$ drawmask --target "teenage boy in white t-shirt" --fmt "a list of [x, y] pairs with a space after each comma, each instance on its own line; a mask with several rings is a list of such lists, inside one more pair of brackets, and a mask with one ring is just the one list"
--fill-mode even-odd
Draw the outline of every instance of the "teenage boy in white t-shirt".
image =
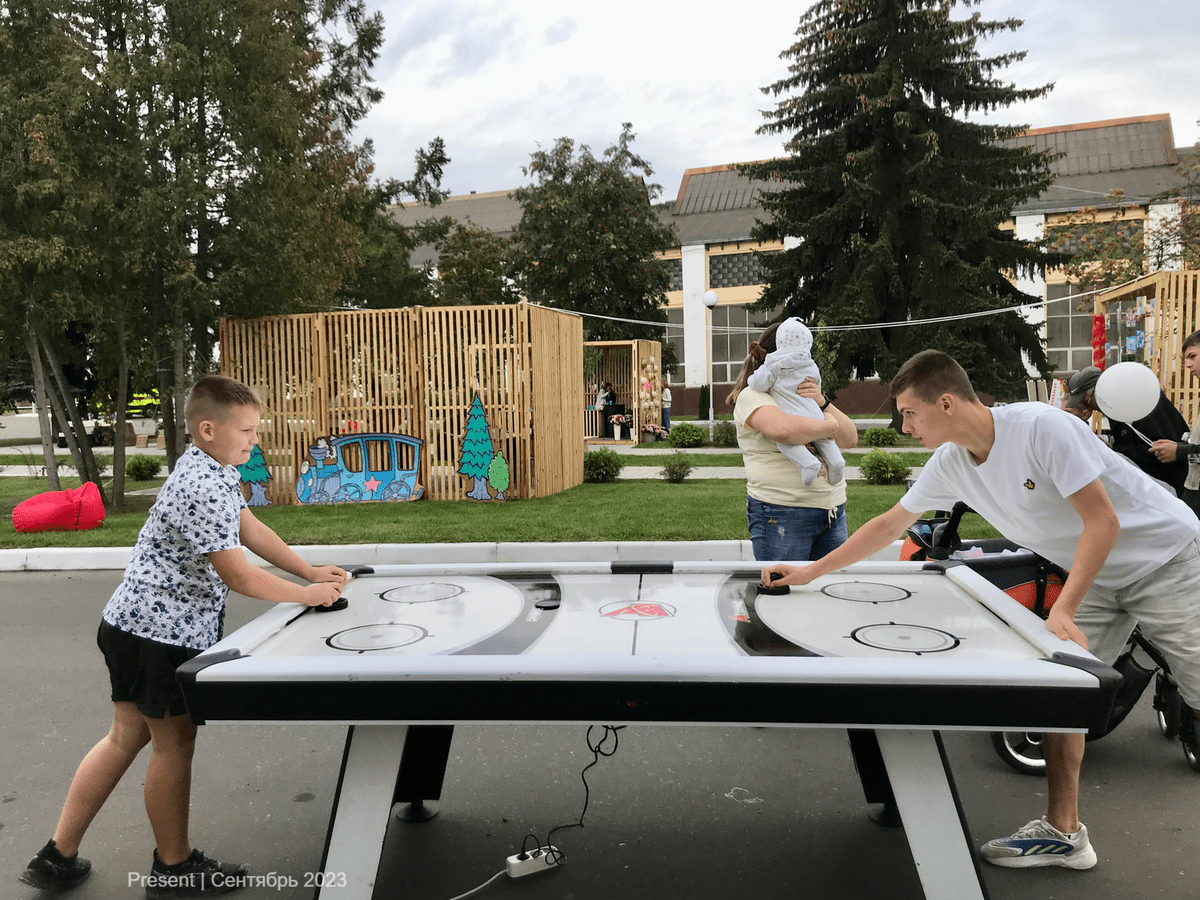
[[[890, 544], [926, 511], [964, 501], [1008, 538], [1069, 570], [1070, 575], [1045, 625], [1061, 639], [1074, 641], [1110, 665], [1117, 658], [1135, 623], [1162, 651], [1178, 681], [1181, 696], [1192, 710], [1200, 706], [1200, 523], [1188, 507], [1125, 458], [1105, 447], [1077, 417], [1042, 404], [1020, 403], [989, 410], [978, 400], [961, 365], [941, 351], [925, 350], [904, 363], [890, 387], [907, 432], [936, 451], [907, 495], [892, 509], [860, 527], [843, 546], [807, 566], [774, 565], [762, 570], [763, 583], [770, 584], [773, 572], [783, 576], [773, 584], [800, 584], [865, 558]], [[1044, 739], [1048, 794], [1048, 812], [1008, 837], [988, 842], [980, 850], [986, 861], [1005, 867], [1061, 866], [1087, 870], [1097, 859], [1077, 812], [1084, 734], [1047, 734]], [[1195, 727], [1195, 717], [1189, 716], [1183, 727]]]

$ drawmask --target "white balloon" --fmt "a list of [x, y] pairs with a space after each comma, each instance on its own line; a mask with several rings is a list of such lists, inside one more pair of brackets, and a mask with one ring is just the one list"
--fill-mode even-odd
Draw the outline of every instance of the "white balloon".
[[1157, 405], [1160, 395], [1160, 386], [1157, 377], [1147, 366], [1134, 362], [1121, 362], [1103, 371], [1096, 384], [1094, 394], [1098, 407], [1109, 419], [1125, 423], [1135, 422], [1149, 415]]

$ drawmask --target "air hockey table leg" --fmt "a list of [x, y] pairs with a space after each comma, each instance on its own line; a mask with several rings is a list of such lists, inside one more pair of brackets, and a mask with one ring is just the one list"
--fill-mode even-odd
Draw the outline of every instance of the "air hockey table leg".
[[396, 815], [405, 822], [415, 823], [426, 821], [436, 816], [442, 788], [455, 726], [426, 725], [408, 727], [393, 797]]
[[319, 876], [313, 900], [371, 900], [392, 808], [392, 791], [380, 786], [395, 783], [408, 729], [405, 725], [356, 725], [349, 728]]
[[940, 734], [927, 731], [879, 730], [876, 734], [926, 900], [985, 900], [988, 893], [981, 874], [975, 848], [967, 828]]

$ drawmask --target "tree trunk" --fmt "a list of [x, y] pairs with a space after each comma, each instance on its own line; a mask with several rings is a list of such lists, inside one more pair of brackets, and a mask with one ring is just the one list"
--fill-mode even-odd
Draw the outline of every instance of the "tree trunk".
[[119, 317], [116, 322], [116, 336], [118, 356], [118, 378], [116, 404], [114, 415], [113, 473], [112, 500], [113, 509], [120, 511], [125, 509], [124, 482], [126, 453], [125, 438], [124, 440], [129, 394], [129, 368], [124, 320]]
[[175, 396], [174, 408], [175, 418], [175, 438], [173, 446], [171, 467], [173, 471], [176, 460], [186, 451], [186, 427], [184, 403], [184, 386], [186, 382], [185, 357], [185, 344], [182, 324], [175, 336], [174, 368]]
[[27, 350], [31, 362], [45, 470], [47, 474], [48, 490], [61, 490], [54, 450], [54, 436], [50, 413], [50, 401], [37, 340], [32, 328], [28, 323], [23, 330]]
[[[72, 402], [70, 386], [64, 371], [51, 343], [35, 324], [34, 329], [61, 394], [61, 405], [70, 415], [65, 414], [59, 404], [55, 404], [55, 412], [61, 417], [64, 424], [64, 433], [81, 479], [95, 483], [106, 506], [108, 502], [87, 435], [86, 426], [76, 403]], [[71, 422], [71, 428], [66, 427], [67, 422]], [[53, 401], [55, 395], [52, 391], [51, 396]]]

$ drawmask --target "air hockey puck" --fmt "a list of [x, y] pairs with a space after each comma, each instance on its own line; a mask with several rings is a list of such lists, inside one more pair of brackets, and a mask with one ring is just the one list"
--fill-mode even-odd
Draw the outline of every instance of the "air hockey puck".
[[342, 610], [348, 607], [348, 598], [340, 598], [330, 605], [328, 606], [319, 606], [313, 607], [316, 611], [322, 613]]

